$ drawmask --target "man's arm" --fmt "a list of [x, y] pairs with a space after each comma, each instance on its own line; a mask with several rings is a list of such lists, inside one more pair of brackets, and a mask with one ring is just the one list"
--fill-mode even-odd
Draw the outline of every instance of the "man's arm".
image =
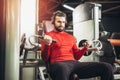
[[48, 61], [48, 60], [50, 56], [50, 46], [49, 45], [45, 45], [43, 41], [41, 41], [40, 44], [42, 45], [41, 50], [41, 56], [44, 61]]
[[78, 60], [82, 57], [83, 53], [84, 55], [87, 50], [87, 47], [84, 47], [80, 49], [79, 50], [76, 44], [74, 44], [73, 49], [73, 54], [75, 59]]
[[92, 50], [97, 51], [99, 49], [95, 48], [89, 48], [91, 44], [91, 41], [87, 41], [83, 46], [81, 49], [78, 49], [77, 45], [75, 44], [74, 43], [73, 50], [74, 56], [76, 60], [79, 60], [83, 55], [83, 53], [84, 55], [86, 51], [94, 51]]
[[42, 41], [41, 39], [41, 46], [42, 44], [41, 50], [41, 54], [42, 58], [44, 61], [48, 61], [50, 56], [50, 46], [52, 42], [52, 38], [50, 36], [46, 35], [45, 35], [43, 39]]

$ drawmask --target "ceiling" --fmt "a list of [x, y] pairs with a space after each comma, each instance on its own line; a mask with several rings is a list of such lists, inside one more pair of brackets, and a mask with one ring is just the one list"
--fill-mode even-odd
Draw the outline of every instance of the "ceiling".
[[68, 22], [72, 21], [72, 11], [63, 7], [63, 4], [66, 4], [74, 8], [81, 4], [85, 2], [89, 2], [98, 3], [102, 5], [102, 16], [118, 17], [120, 17], [120, 0], [39, 0], [39, 22], [43, 21], [44, 20], [50, 20], [53, 12], [57, 10], [60, 10], [66, 13], [68, 17]]

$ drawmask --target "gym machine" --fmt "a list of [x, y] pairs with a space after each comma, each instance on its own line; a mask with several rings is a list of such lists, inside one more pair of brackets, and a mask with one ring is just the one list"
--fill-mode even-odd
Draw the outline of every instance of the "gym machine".
[[[85, 4], [81, 4], [77, 6], [73, 12], [73, 34], [75, 37], [77, 41], [77, 45], [78, 43], [79, 45], [80, 41], [85, 40], [89, 40], [93, 41], [92, 47], [99, 47], [100, 50], [102, 47], [102, 45], [100, 41], [98, 40], [99, 36], [99, 24], [101, 20], [101, 4], [91, 3], [83, 3]], [[92, 51], [92, 52], [93, 53], [88, 56], [84, 56], [79, 60], [82, 61], [98, 61], [98, 55], [96, 53], [100, 54], [99, 53], [99, 52]]]

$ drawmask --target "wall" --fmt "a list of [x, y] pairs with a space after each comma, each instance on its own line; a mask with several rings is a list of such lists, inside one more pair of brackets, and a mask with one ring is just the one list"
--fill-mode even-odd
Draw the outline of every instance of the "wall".
[[113, 32], [120, 32], [120, 17], [108, 16], [103, 16], [102, 18], [102, 22], [106, 31]]

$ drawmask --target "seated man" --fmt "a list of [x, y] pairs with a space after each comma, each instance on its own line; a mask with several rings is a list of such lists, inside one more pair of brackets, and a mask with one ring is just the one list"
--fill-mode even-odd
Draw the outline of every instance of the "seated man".
[[[113, 73], [112, 66], [110, 64], [102, 62], [80, 62], [78, 61], [87, 50], [89, 50], [89, 46], [90, 46], [89, 42], [87, 42], [85, 43], [83, 48], [82, 49], [78, 49], [75, 38], [71, 35], [65, 32], [64, 31], [65, 26], [66, 22], [66, 14], [60, 11], [58, 11], [54, 13], [52, 18], [53, 20], [54, 30], [51, 31], [45, 34], [43, 41], [41, 42], [42, 48], [42, 59], [47, 62], [49, 61], [50, 65], [49, 67], [50, 69], [50, 75], [52, 79], [53, 80], [70, 80], [70, 76], [74, 73], [76, 73], [77, 74], [79, 78], [88, 78], [100, 76], [101, 78], [101, 80], [113, 80]], [[97, 50], [97, 48], [93, 48], [93, 50]], [[55, 42], [53, 42], [53, 39], [57, 41]]]

